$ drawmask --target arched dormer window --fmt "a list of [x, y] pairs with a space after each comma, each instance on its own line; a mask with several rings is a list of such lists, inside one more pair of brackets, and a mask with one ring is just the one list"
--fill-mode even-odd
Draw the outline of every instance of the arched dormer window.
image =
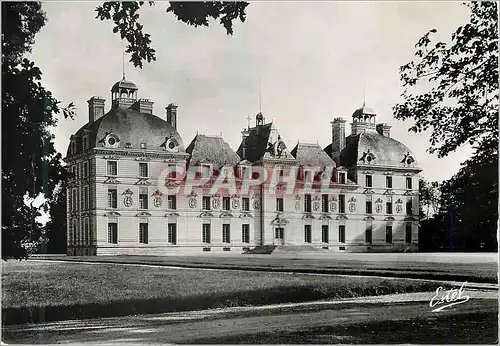
[[403, 159], [401, 161], [402, 164], [407, 165], [412, 165], [415, 161], [414, 157], [408, 152], [408, 153], [404, 155]]
[[112, 130], [109, 130], [111, 131], [105, 133], [105, 136], [98, 142], [102, 143], [102, 146], [110, 148], [118, 148], [119, 146], [120, 140], [117, 136], [116, 134], [112, 133]]
[[367, 149], [367, 151], [362, 153], [364, 154], [362, 156], [360, 159], [363, 163], [369, 163], [367, 164], [373, 163], [373, 162], [376, 158], [374, 154], [369, 151], [371, 150]]

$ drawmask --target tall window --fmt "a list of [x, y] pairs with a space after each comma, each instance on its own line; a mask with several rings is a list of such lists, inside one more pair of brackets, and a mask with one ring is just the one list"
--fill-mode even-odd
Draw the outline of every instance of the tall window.
[[283, 198], [276, 198], [276, 211], [281, 212], [283, 212], [284, 208], [283, 202], [284, 204]]
[[117, 208], [117, 190], [115, 189], [108, 189], [108, 208]]
[[309, 194], [305, 194], [304, 197], [304, 211], [307, 212], [311, 212], [311, 195]]
[[249, 205], [250, 207], [249, 198], [244, 197], [243, 199], [242, 197], [242, 210], [245, 211], [249, 211]]
[[76, 245], [78, 240], [77, 241], [78, 231], [78, 221], [75, 219], [73, 222], [73, 244]]
[[322, 225], [322, 242], [325, 243], [329, 243], [329, 229], [328, 225]]
[[245, 243], [250, 243], [250, 228], [249, 224], [242, 224], [242, 242]]
[[202, 227], [202, 239], [203, 243], [207, 243], [207, 244], [211, 242], [211, 235], [210, 224], [203, 224]]
[[77, 199], [77, 193], [76, 189], [73, 189], [72, 194], [73, 204], [72, 202], [73, 206], [73, 211], [74, 211], [78, 210]]
[[116, 176], [117, 174], [117, 162], [115, 161], [107, 161], [107, 174], [109, 175]]
[[413, 214], [412, 205], [412, 200], [413, 199], [409, 198], [408, 199], [406, 202], [406, 213], [407, 215], [411, 215]]
[[412, 189], [412, 178], [410, 177], [406, 177], [406, 188], [408, 189]]
[[328, 196], [327, 194], [323, 194], [322, 197], [322, 212], [324, 213], [328, 212]]
[[339, 225], [338, 232], [338, 238], [340, 243], [345, 243], [345, 225]]
[[210, 197], [208, 196], [203, 196], [202, 199], [202, 209], [205, 210], [210, 210]]
[[88, 148], [88, 136], [84, 136], [82, 140], [82, 147], [83, 151], [87, 150]]
[[391, 214], [393, 213], [392, 202], [392, 197], [390, 196], [387, 197], [386, 206], [386, 214]]
[[410, 223], [406, 223], [405, 236], [405, 241], [407, 244], [411, 244], [412, 240], [412, 224]]
[[372, 197], [371, 195], [367, 195], [366, 198], [366, 214], [372, 214]]
[[311, 182], [311, 172], [309, 170], [305, 170], [304, 173], [304, 181], [307, 182]]
[[223, 224], [222, 227], [222, 242], [225, 243], [229, 243], [231, 242], [230, 237], [230, 224]]
[[108, 223], [108, 243], [117, 244], [118, 242], [118, 232], [117, 223], [113, 223]]
[[342, 184], [346, 184], [346, 173], [344, 172], [340, 172], [339, 175], [339, 183]]
[[223, 210], [229, 211], [230, 209], [230, 198], [228, 197], [223, 197], [222, 200], [222, 204]]
[[345, 195], [339, 195], [339, 212], [341, 213], [345, 213]]
[[167, 208], [170, 210], [176, 210], [176, 196], [174, 195], [168, 195], [167, 200]]
[[372, 187], [372, 175], [366, 175], [365, 178], [366, 187]]
[[83, 177], [85, 178], [89, 176], [88, 166], [88, 162], [84, 161], [86, 162], [83, 162]]
[[365, 242], [368, 243], [372, 243], [372, 224], [370, 223], [366, 225], [365, 236]]
[[89, 222], [88, 218], [85, 218], [83, 221], [83, 243], [85, 244], [89, 244]]
[[146, 244], [148, 244], [148, 223], [140, 223], [139, 226], [139, 243]]
[[148, 209], [148, 197], [147, 193], [140, 193], [139, 196], [139, 208], [142, 209]]
[[307, 243], [311, 243], [312, 238], [311, 229], [311, 225], [305, 225], [304, 228], [304, 242]]
[[90, 209], [89, 208], [89, 186], [84, 186], [83, 191], [83, 196], [84, 210]]
[[390, 176], [386, 176], [386, 187], [388, 188], [392, 188], [393, 184], [392, 186], [392, 177]]
[[167, 236], [167, 243], [175, 245], [177, 241], [176, 223], [168, 223]]
[[392, 243], [392, 226], [386, 226], [386, 243]]
[[146, 163], [139, 163], [139, 177], [148, 177], [148, 164]]

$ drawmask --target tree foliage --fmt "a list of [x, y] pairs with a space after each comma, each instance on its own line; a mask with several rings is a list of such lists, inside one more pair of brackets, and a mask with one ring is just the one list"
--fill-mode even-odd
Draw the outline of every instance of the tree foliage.
[[[470, 2], [465, 4], [470, 8], [470, 22], [460, 27], [451, 35], [451, 42], [433, 42], [432, 37], [438, 30], [433, 29], [426, 33], [416, 44], [415, 60], [400, 67], [400, 77], [406, 90], [402, 94], [403, 102], [395, 106], [393, 110], [396, 119], [404, 120], [412, 118], [415, 122], [409, 131], [418, 132], [430, 130], [430, 153], [436, 152], [442, 158], [465, 144], [475, 147], [475, 155], [485, 155], [489, 158], [498, 155], [498, 20], [497, 2]], [[426, 92], [419, 92], [419, 87], [426, 87]]]
[[[125, 39], [128, 43], [125, 51], [131, 55], [130, 60], [136, 67], [142, 67], [144, 61], [149, 62], [156, 61], [155, 50], [152, 46], [151, 35], [143, 31], [144, 27], [139, 21], [140, 17], [139, 12], [140, 8], [144, 5], [144, 1], [126, 2], [105, 2], [101, 5], [96, 7], [96, 18], [102, 20], [112, 20], [114, 24], [113, 33], [120, 33], [121, 39]], [[193, 26], [208, 26], [210, 21], [219, 19], [221, 25], [225, 28], [228, 35], [233, 35], [233, 21], [238, 19], [243, 23], [246, 18], [245, 10], [248, 4], [247, 2], [170, 2], [166, 11], [174, 14], [178, 20]], [[149, 6], [154, 6], [154, 1], [148, 1]]]
[[[470, 10], [469, 22], [459, 27], [452, 33], [450, 42], [436, 42], [432, 39], [437, 30], [433, 29], [426, 33], [416, 44], [415, 60], [400, 67], [400, 74], [405, 90], [402, 95], [403, 102], [393, 107], [395, 118], [401, 120], [414, 120], [414, 124], [409, 130], [415, 132], [430, 131], [430, 151], [442, 158], [465, 144], [471, 145], [474, 149], [473, 156], [462, 164], [461, 168], [452, 178], [441, 183], [422, 182], [420, 192], [422, 217], [420, 237], [420, 249], [435, 250], [463, 251], [470, 250], [497, 250], [498, 192], [498, 6], [496, 2], [471, 2], [465, 4]], [[426, 211], [431, 208], [438, 212], [431, 214]]]
[[[60, 102], [53, 97], [52, 93], [44, 88], [41, 83], [42, 72], [34, 63], [24, 56], [30, 51], [36, 34], [47, 21], [39, 3], [35, 2], [2, 2], [2, 182], [2, 259], [27, 257], [41, 236], [41, 225], [34, 220], [40, 213], [40, 209], [47, 209], [55, 188], [65, 173], [60, 161], [61, 157], [56, 154], [53, 142], [54, 137], [48, 128], [57, 124], [57, 114], [63, 113], [65, 117], [73, 117], [74, 108], [72, 104], [64, 108], [60, 107]], [[33, 199], [42, 193], [49, 199], [39, 207], [25, 204], [25, 197]]]
[[427, 219], [439, 211], [440, 201], [440, 189], [438, 181], [429, 182], [424, 179], [419, 179], [419, 193], [420, 197], [419, 200], [420, 206], [420, 211], [421, 217]]

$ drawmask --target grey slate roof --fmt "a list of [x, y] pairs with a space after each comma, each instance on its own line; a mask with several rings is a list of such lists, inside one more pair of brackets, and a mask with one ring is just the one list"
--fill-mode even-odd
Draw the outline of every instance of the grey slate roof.
[[300, 143], [300, 142], [292, 149], [291, 153], [295, 159], [299, 162], [300, 165], [318, 165], [335, 166], [335, 163], [318, 144]]
[[[333, 157], [336, 161], [338, 166], [342, 166], [350, 168], [357, 164], [364, 164], [360, 160], [364, 153], [370, 152], [375, 156], [374, 165], [397, 166], [402, 166], [401, 160], [409, 153], [414, 157], [410, 150], [402, 143], [392, 138], [384, 136], [375, 131], [367, 131], [360, 134], [346, 137], [346, 146], [340, 153], [333, 153]], [[332, 155], [332, 144], [323, 149], [331, 158]], [[417, 167], [416, 161], [412, 166]]]
[[263, 157], [265, 153], [268, 148], [268, 144], [269, 138], [271, 131], [272, 123], [269, 123], [258, 127], [254, 127], [249, 129], [249, 135], [246, 141], [246, 154], [243, 158], [243, 140], [238, 149], [237, 153], [241, 158], [247, 160], [251, 162], [255, 162], [259, 160]]
[[240, 162], [240, 158], [223, 139], [220, 137], [209, 136], [197, 134], [185, 150], [190, 156], [190, 164], [194, 164], [202, 162], [213, 163], [215, 170], [225, 165], [235, 165]]
[[[173, 137], [180, 144], [179, 148], [179, 152], [184, 152], [184, 146], [181, 138], [177, 131], [163, 119], [152, 114], [142, 113], [130, 108], [114, 108], [100, 118], [91, 123], [87, 123], [76, 132], [77, 144], [78, 149], [82, 147], [82, 137], [85, 132], [89, 135], [89, 148], [99, 147], [99, 141], [103, 139], [106, 135], [110, 131], [118, 137], [120, 141], [120, 147], [124, 148], [126, 143], [130, 143], [132, 149], [140, 149], [141, 143], [146, 143], [148, 150], [154, 149], [161, 150], [161, 146], [165, 141], [165, 137]], [[68, 147], [68, 157], [70, 155]]]

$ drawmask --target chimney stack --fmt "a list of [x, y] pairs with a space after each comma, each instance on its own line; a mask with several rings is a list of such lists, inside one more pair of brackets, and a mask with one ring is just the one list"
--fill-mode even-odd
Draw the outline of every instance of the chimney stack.
[[390, 137], [390, 132], [391, 126], [386, 123], [376, 124], [376, 129], [379, 134], [384, 136], [386, 137]]
[[345, 127], [346, 120], [342, 118], [336, 118], [331, 122], [332, 126], [332, 158], [334, 154], [339, 152], [344, 148], [346, 144]]
[[91, 123], [95, 121], [104, 115], [104, 113], [105, 99], [103, 99], [97, 96], [93, 97], [86, 102], [88, 102], [89, 110], [89, 122]]
[[176, 124], [177, 126], [177, 110], [178, 106], [172, 103], [170, 103], [166, 108], [167, 123], [173, 127], [175, 129], [177, 129]]
[[154, 102], [148, 99], [141, 99], [137, 101], [136, 101], [131, 108], [139, 112], [139, 113], [143, 113], [152, 114], [153, 112], [153, 104]]

